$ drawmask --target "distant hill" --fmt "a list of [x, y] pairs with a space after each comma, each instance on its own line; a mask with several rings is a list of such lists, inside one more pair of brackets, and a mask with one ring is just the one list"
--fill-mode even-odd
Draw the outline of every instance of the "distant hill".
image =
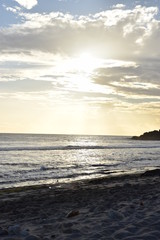
[[133, 136], [132, 139], [135, 140], [160, 140], [160, 130], [158, 131], [159, 130], [155, 130], [150, 132], [146, 132], [142, 135], [138, 136]]

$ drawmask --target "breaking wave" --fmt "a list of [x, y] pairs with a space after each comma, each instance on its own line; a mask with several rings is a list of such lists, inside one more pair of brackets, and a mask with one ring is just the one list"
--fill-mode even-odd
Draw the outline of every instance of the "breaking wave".
[[150, 145], [152, 146], [144, 145], [130, 145], [108, 146], [100, 146], [87, 145], [83, 146], [75, 145], [70, 145], [66, 146], [32, 146], [14, 147], [0, 147], [0, 151], [37, 151], [35, 150], [42, 151], [47, 151], [66, 150], [90, 150], [95, 149], [93, 150], [104, 149], [127, 149], [140, 148], [144, 149], [145, 148], [160, 148], [160, 146], [156, 145]]

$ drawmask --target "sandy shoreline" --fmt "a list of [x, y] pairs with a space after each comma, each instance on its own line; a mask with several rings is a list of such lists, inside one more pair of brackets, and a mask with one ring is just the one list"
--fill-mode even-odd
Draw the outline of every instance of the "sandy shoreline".
[[60, 240], [64, 239], [68, 240], [77, 239], [111, 239], [122, 239], [126, 240], [133, 239], [145, 239], [149, 240], [160, 239], [160, 232], [159, 228], [160, 224], [160, 180], [159, 173], [154, 173], [150, 176], [132, 175], [126, 176], [80, 181], [55, 187], [50, 185], [35, 186], [9, 189], [0, 190], [0, 239], [11, 240], [16, 240], [21, 239], [30, 240], [43, 239], [41, 240], [54, 239]]

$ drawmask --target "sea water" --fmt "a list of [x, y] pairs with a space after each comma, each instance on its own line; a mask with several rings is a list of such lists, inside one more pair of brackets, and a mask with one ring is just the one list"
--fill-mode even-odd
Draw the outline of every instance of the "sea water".
[[160, 141], [146, 141], [132, 140], [131, 137], [117, 136], [96, 136], [74, 135], [64, 135], [20, 134], [0, 134], [0, 188], [4, 188], [22, 186], [40, 184], [52, 184], [83, 179], [88, 179], [125, 173], [141, 172], [148, 169], [157, 168], [160, 166]]

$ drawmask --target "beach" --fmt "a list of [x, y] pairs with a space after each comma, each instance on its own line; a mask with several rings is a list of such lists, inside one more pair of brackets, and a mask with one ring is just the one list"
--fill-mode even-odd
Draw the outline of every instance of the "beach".
[[153, 171], [152, 174], [136, 174], [103, 178], [72, 182], [72, 183], [52, 185], [42, 185], [4, 189], [0, 190], [0, 239], [9, 240], [21, 239], [30, 240], [43, 239], [41, 240], [54, 239], [60, 240], [85, 239], [123, 239], [127, 240], [132, 239], [160, 239], [160, 232], [159, 228], [160, 222], [160, 183], [159, 172]]

